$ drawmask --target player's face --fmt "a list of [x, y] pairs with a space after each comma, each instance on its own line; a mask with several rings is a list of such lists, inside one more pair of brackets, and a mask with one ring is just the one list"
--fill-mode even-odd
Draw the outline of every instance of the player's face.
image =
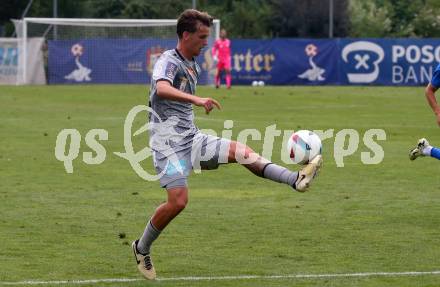
[[206, 47], [208, 44], [208, 40], [210, 33], [210, 28], [204, 25], [200, 24], [196, 32], [188, 34], [188, 46], [192, 52], [193, 56], [197, 56], [201, 53], [202, 49]]
[[224, 31], [223, 28], [220, 32], [220, 36], [223, 40], [224, 39], [227, 37], [227, 33], [225, 29]]

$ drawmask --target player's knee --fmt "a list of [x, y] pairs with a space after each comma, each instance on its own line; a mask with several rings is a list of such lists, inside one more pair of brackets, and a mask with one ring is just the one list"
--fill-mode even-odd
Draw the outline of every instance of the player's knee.
[[186, 206], [188, 202], [188, 193], [186, 188], [174, 188], [176, 189], [169, 190], [169, 195], [168, 202], [171, 206], [175, 213], [178, 213], [183, 210]]
[[232, 161], [238, 161], [238, 159], [247, 159], [250, 155], [255, 153], [251, 148], [246, 145], [239, 142], [232, 141], [230, 145], [229, 154], [228, 158], [229, 158], [230, 163]]
[[188, 202], [188, 200], [186, 199], [176, 199], [178, 200], [170, 201], [168, 202], [170, 209], [171, 213], [175, 215], [174, 216], [178, 214], [183, 210], [184, 210]]
[[182, 200], [177, 202], [176, 203], [175, 208], [177, 212], [179, 212], [185, 209], [185, 208], [187, 204], [187, 200]]
[[174, 204], [174, 207], [177, 212], [179, 212], [183, 210], [186, 206], [188, 203], [188, 197], [186, 196], [182, 196], [178, 198], [177, 199]]

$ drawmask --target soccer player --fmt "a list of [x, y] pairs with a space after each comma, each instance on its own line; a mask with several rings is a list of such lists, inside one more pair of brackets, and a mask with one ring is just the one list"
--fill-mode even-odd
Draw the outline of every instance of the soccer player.
[[[437, 124], [440, 126], [440, 108], [436, 100], [435, 93], [440, 86], [440, 63], [436, 68], [430, 82], [425, 89], [425, 95], [429, 104], [433, 111], [436, 117]], [[435, 158], [440, 159], [440, 149], [435, 147], [430, 146], [428, 141], [424, 137], [418, 141], [417, 146], [411, 150], [409, 156], [411, 160], [415, 160], [417, 157], [424, 156], [430, 156]]]
[[428, 156], [435, 158], [440, 160], [440, 148], [434, 147], [430, 145], [428, 141], [424, 138], [418, 140], [417, 146], [410, 151], [410, 160], [414, 160], [419, 157]]
[[440, 63], [436, 68], [430, 82], [425, 89], [425, 95], [429, 104], [433, 111], [436, 117], [437, 124], [440, 126], [440, 108], [436, 100], [435, 93], [437, 91], [440, 86]]
[[200, 132], [194, 123], [193, 105], [203, 108], [208, 115], [215, 108], [221, 109], [220, 104], [212, 98], [195, 96], [195, 92], [197, 80], [201, 70], [194, 58], [206, 47], [213, 18], [206, 13], [188, 9], [179, 16], [177, 24], [178, 45], [176, 49], [165, 51], [155, 64], [152, 77], [149, 103], [152, 110], [149, 115], [150, 135], [150, 146], [153, 151], [153, 160], [155, 168], [160, 177], [160, 185], [167, 190], [167, 201], [158, 207], [148, 222], [142, 236], [131, 244], [136, 260], [138, 269], [146, 279], [155, 279], [156, 275], [150, 252], [152, 244], [164, 229], [185, 207], [188, 201], [188, 188], [187, 179], [192, 169], [198, 168], [205, 169], [217, 169], [220, 163], [239, 163], [256, 175], [277, 182], [286, 184], [298, 191], [303, 192], [309, 188], [311, 182], [316, 176], [322, 164], [322, 159], [320, 155], [315, 158], [299, 172], [294, 172], [273, 163], [255, 153], [252, 149], [241, 143], [204, 134]]
[[220, 38], [216, 40], [212, 50], [213, 57], [215, 62], [217, 62], [217, 70], [216, 74], [215, 79], [216, 88], [219, 88], [221, 83], [221, 74], [223, 70], [226, 74], [226, 85], [229, 90], [231, 86], [231, 47], [230, 49], [231, 43], [227, 37], [227, 33], [225, 29], [221, 29], [220, 34]]

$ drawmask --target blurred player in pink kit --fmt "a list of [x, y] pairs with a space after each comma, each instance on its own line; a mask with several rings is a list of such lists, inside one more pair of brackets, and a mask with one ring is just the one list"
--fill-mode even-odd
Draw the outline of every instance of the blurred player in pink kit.
[[221, 79], [221, 72], [224, 70], [226, 74], [226, 85], [229, 90], [231, 86], [231, 50], [230, 48], [231, 44], [230, 40], [226, 38], [227, 34], [225, 29], [221, 29], [220, 34], [220, 39], [217, 39], [212, 50], [213, 57], [217, 64], [217, 72], [215, 78], [216, 89], [220, 87]]

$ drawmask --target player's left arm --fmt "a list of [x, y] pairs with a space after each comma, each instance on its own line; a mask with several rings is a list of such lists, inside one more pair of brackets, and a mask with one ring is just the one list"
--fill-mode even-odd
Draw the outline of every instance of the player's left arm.
[[440, 127], [440, 107], [437, 102], [435, 95], [435, 93], [438, 89], [439, 88], [435, 86], [430, 83], [429, 83], [427, 87], [425, 89], [425, 95], [429, 104], [433, 111], [436, 117], [437, 122]]
[[156, 86], [157, 90], [157, 94], [159, 97], [174, 101], [187, 102], [191, 103], [197, 106], [203, 107], [207, 115], [216, 107], [221, 110], [221, 106], [215, 99], [209, 98], [204, 98], [200, 97], [187, 93], [181, 91], [173, 87], [169, 81], [166, 80], [162, 80], [157, 82]]

